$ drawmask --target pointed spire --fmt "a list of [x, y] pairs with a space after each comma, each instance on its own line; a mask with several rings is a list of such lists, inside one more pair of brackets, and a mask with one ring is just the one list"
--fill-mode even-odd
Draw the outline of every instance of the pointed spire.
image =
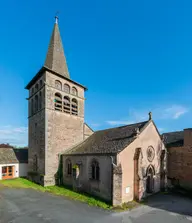
[[68, 78], [70, 78], [67, 65], [63, 47], [62, 42], [60, 35], [58, 24], [58, 16], [55, 16], [55, 22], [51, 38], [49, 45], [47, 54], [44, 66], [64, 76]]

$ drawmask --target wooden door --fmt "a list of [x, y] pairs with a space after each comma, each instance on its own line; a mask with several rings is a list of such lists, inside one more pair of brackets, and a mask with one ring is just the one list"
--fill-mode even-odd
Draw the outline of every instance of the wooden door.
[[14, 166], [3, 166], [2, 169], [2, 179], [10, 179], [14, 177]]

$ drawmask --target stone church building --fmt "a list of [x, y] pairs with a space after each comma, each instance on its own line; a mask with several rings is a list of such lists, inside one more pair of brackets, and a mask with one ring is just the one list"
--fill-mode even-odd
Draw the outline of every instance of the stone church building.
[[62, 180], [64, 184], [72, 186], [75, 190], [84, 191], [109, 201], [114, 205], [118, 205], [135, 199], [139, 200], [166, 187], [167, 179], [166, 173], [167, 167], [166, 163], [167, 157], [165, 148], [160, 135], [152, 119], [152, 114], [149, 112], [149, 119], [143, 122], [133, 124], [94, 132], [84, 121], [84, 108], [85, 98], [84, 94], [87, 89], [85, 86], [72, 80], [69, 73], [67, 65], [58, 25], [58, 18], [56, 18], [44, 65], [27, 85], [26, 88], [29, 92], [28, 101], [29, 141], [28, 177], [45, 186], [55, 184], [56, 174], [61, 166]]

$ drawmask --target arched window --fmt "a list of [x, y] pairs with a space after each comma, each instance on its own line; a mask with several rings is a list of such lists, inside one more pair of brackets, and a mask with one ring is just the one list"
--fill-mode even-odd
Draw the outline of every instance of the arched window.
[[37, 112], [38, 110], [38, 95], [36, 95], [35, 98], [35, 105], [34, 112]]
[[32, 98], [31, 103], [31, 115], [35, 114], [34, 113], [34, 100]]
[[55, 88], [59, 89], [57, 90], [62, 90], [62, 83], [60, 81], [56, 80], [55, 81]]
[[34, 155], [33, 168], [36, 173], [38, 170], [38, 160], [37, 155]]
[[34, 93], [34, 88], [32, 88], [31, 93], [32, 91], [32, 96]]
[[54, 98], [55, 106], [55, 110], [60, 111], [62, 111], [62, 97], [60, 93], [55, 93], [55, 100]]
[[66, 162], [66, 168], [67, 172], [66, 170], [67, 175], [69, 175], [69, 177], [72, 173], [72, 163], [70, 159], [67, 159]]
[[40, 90], [39, 97], [39, 111], [42, 107], [42, 94]]
[[95, 160], [93, 160], [91, 166], [91, 175], [92, 179], [97, 180], [101, 179], [100, 178], [100, 172], [99, 163]]
[[78, 95], [77, 89], [74, 87], [72, 87], [72, 94], [76, 96]]
[[72, 115], [78, 115], [78, 103], [76, 99], [74, 97], [72, 100]]
[[37, 83], [35, 86], [35, 91], [38, 91], [39, 87]]
[[68, 96], [64, 96], [64, 112], [66, 113], [70, 113], [70, 106], [71, 108], [70, 103], [70, 98]]
[[70, 86], [68, 84], [64, 84], [64, 92], [69, 93], [70, 93]]
[[40, 79], [40, 87], [42, 87], [43, 83], [42, 79], [41, 81]]

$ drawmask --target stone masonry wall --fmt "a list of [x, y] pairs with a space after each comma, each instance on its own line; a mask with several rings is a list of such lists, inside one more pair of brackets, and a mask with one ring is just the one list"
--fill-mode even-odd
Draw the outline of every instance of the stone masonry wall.
[[173, 185], [179, 185], [184, 188], [188, 189], [192, 189], [192, 148], [189, 146], [185, 146], [183, 147], [173, 147], [168, 149], [168, 177]]
[[[30, 89], [29, 91], [29, 95], [28, 104], [29, 102], [28, 111], [29, 116], [28, 119], [28, 148], [29, 146], [28, 155], [28, 171], [33, 173], [34, 169], [34, 164], [35, 166], [34, 159], [36, 155], [37, 157], [37, 171], [39, 175], [45, 173], [45, 158], [44, 160], [45, 154], [45, 99], [44, 101], [45, 95], [44, 78], [44, 74]], [[38, 106], [38, 111], [34, 111], [34, 113], [32, 113], [32, 100], [34, 101], [36, 95], [40, 96], [41, 94], [41, 101], [39, 101]], [[38, 85], [38, 89], [36, 88]]]
[[[69, 148], [82, 141], [83, 141], [84, 116], [84, 89], [71, 83], [48, 72], [46, 72], [46, 150], [45, 159], [46, 161], [45, 166], [46, 174], [44, 182], [45, 185], [51, 185], [55, 184], [54, 176], [58, 169], [59, 155]], [[57, 91], [62, 95], [62, 99], [66, 95], [72, 98], [76, 98], [78, 102], [78, 116], [76, 116], [62, 112], [54, 110], [54, 96]], [[78, 96], [71, 95], [66, 93], [62, 90], [55, 89], [55, 80], [59, 80], [62, 84], [63, 87], [66, 82], [70, 87], [75, 86], [78, 92]]]
[[[79, 182], [79, 190], [83, 191], [88, 193], [99, 197], [107, 201], [111, 201], [112, 187], [112, 171], [111, 158], [108, 156], [95, 156], [91, 155], [87, 156], [86, 155], [78, 156], [67, 156], [63, 155], [63, 180], [65, 185], [73, 185], [73, 179], [72, 175], [68, 176], [67, 173], [67, 162], [68, 158], [72, 162], [72, 166], [76, 164], [78, 164], [80, 169]], [[92, 180], [91, 177], [91, 163], [94, 159], [98, 161], [99, 162], [100, 172], [100, 180]]]

